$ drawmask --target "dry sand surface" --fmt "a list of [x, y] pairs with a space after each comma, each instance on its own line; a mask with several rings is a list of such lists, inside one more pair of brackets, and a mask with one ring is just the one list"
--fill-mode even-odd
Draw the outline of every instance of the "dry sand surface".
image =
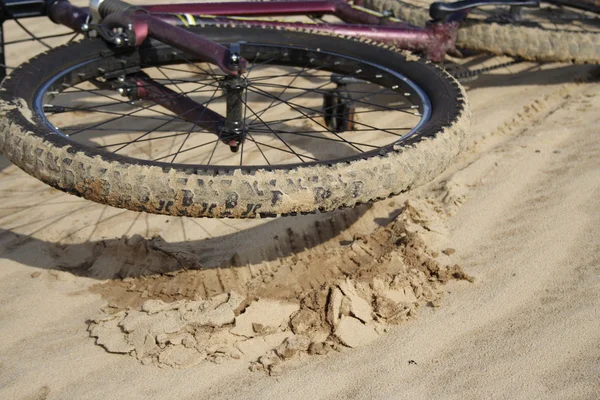
[[[600, 141], [600, 86], [596, 67], [522, 64], [465, 83], [475, 118], [466, 150], [446, 172], [428, 186], [377, 204], [329, 214], [252, 221], [198, 220], [141, 214], [102, 206], [55, 191], [29, 177], [0, 156], [0, 367], [0, 399], [177, 398], [181, 399], [294, 398], [508, 398], [596, 399], [600, 397]], [[37, 50], [25, 44], [11, 54], [23, 58]], [[506, 60], [496, 58], [485, 61], [492, 64]]]

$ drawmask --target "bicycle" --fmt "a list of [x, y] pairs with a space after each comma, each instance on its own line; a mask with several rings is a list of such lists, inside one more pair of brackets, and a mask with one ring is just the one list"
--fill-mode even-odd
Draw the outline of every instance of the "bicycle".
[[486, 6], [469, 9], [468, 6], [483, 3], [477, 2], [433, 3], [429, 0], [362, 0], [363, 5], [374, 10], [385, 11], [413, 25], [424, 26], [433, 18], [437, 17], [440, 9], [446, 12], [463, 10], [469, 13], [460, 16], [460, 26], [457, 31], [456, 44], [460, 48], [516, 57], [527, 60], [547, 62], [600, 63], [600, 3], [596, 0], [545, 0], [522, 3], [490, 4]]
[[[424, 51], [429, 59], [440, 60], [453, 45], [459, 17], [465, 10], [440, 11], [443, 19], [420, 30], [384, 13], [377, 13], [336, 0], [330, 1], [132, 6], [119, 0], [92, 0], [90, 13], [63, 0], [33, 3], [16, 0], [5, 4], [9, 15], [48, 15], [53, 21], [97, 38], [54, 49], [23, 64], [4, 80], [1, 93], [0, 146], [7, 157], [26, 172], [56, 188], [101, 203], [133, 210], [182, 216], [248, 218], [328, 211], [383, 199], [415, 187], [437, 176], [460, 150], [470, 116], [463, 89], [446, 72], [420, 58], [382, 43]], [[372, 26], [332, 24], [305, 24], [247, 19], [252, 16], [331, 13], [348, 23], [362, 22]], [[360, 39], [339, 38], [340, 34], [360, 34]], [[193, 151], [202, 152], [202, 161], [191, 156]], [[227, 17], [234, 5], [236, 17]]]

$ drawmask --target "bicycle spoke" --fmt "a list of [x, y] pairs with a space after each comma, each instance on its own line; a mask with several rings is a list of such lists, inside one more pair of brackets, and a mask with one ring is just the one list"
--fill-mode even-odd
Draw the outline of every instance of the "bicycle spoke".
[[[249, 80], [251, 72], [254, 68], [256, 60], [259, 54], [257, 53], [251, 63], [252, 67], [247, 71], [244, 77], [245, 80]], [[244, 109], [242, 120], [243, 121], [242, 126], [242, 134], [245, 134], [246, 129], [246, 125], [247, 105]], [[241, 140], [240, 148], [241, 147], [239, 166], [243, 165], [243, 160], [244, 146], [245, 140]], [[244, 98], [243, 102], [240, 97], [240, 99], [245, 105], [247, 104], [248, 90], [244, 90]]]
[[[274, 131], [267, 124], [263, 124], [269, 129], [269, 131], [277, 137], [287, 148], [303, 162], [305, 162], [302, 157], [303, 157], [296, 152]], [[256, 116], [259, 120], [260, 121], [264, 123], [260, 117], [245, 103], [246, 108], [250, 110], [250, 112]]]
[[[278, 130], [277, 133], [280, 134], [288, 134], [300, 136], [315, 139], [319, 139], [324, 140], [341, 143], [351, 143], [357, 145], [374, 148], [379, 148], [379, 146], [372, 145], [350, 141], [339, 140], [323, 136], [316, 136], [308, 134], [304, 132], [298, 132], [284, 131]], [[253, 129], [253, 131], [262, 133], [266, 133], [266, 131], [262, 130]], [[313, 133], [321, 133], [323, 132], [318, 132], [314, 131]]]
[[[297, 112], [303, 116], [287, 120], [277, 121], [275, 122], [285, 122], [294, 120], [305, 119], [309, 119], [326, 129], [321, 123], [316, 121], [309, 115], [299, 110], [299, 108], [303, 108], [309, 111], [319, 114], [325, 114], [324, 111], [330, 109], [331, 107], [324, 108], [323, 110], [317, 110], [312, 108], [289, 102], [290, 101], [282, 101], [286, 104], [297, 111]], [[360, 122], [354, 121], [346, 118], [342, 118], [342, 120], [356, 124], [364, 126], [372, 130], [380, 131], [388, 133], [392, 135], [401, 136], [386, 129], [373, 127], [373, 126]], [[265, 96], [269, 97], [271, 95], [261, 90]], [[392, 111], [402, 111], [404, 110], [398, 109], [389, 109]], [[351, 100], [354, 101], [361, 101], [356, 99]], [[272, 123], [274, 121], [269, 121]]]
[[[179, 85], [169, 78], [160, 67], [156, 67], [156, 68], [161, 74], [165, 76], [165, 80], [166, 78], [170, 83], [170, 84], [175, 86], [180, 93], [176, 96], [174, 98], [182, 96], [183, 97], [187, 97], [189, 100], [189, 97], [186, 92], [182, 90]], [[219, 89], [217, 87], [217, 89], [215, 91]]]
[[[334, 135], [339, 136], [336, 132], [331, 132], [328, 128], [312, 117], [299, 109], [302, 108], [315, 113], [320, 114], [326, 114], [322, 111], [286, 101], [283, 102], [292, 108], [302, 115], [304, 119], [305, 118], [309, 119], [314, 123], [322, 127], [327, 131], [334, 134]], [[346, 118], [342, 118], [344, 121], [359, 125], [364, 126], [372, 130], [385, 132], [396, 136], [400, 136], [399, 135], [386, 129], [378, 128], [364, 123], [351, 120]]]
[[[261, 116], [269, 109], [270, 109], [277, 100], [275, 97], [271, 102], [263, 111], [259, 111], [257, 115]], [[306, 65], [302, 67], [302, 68], [297, 74], [293, 75], [293, 78], [289, 85], [291, 85], [306, 69], [307, 65]], [[276, 97], [278, 98], [282, 96], [289, 87], [290, 86], [285, 86], [281, 91]], [[255, 121], [256, 121], [256, 117], [254, 120], [250, 122], [250, 124]]]
[[[286, 103], [280, 99], [276, 99], [280, 101], [276, 104], [258, 111], [259, 115], [263, 115], [266, 111], [273, 109], [273, 108]], [[295, 96], [290, 97], [288, 100], [296, 99], [308, 93], [308, 91], [307, 91], [303, 93]], [[319, 86], [318, 88], [321, 88], [330, 84], [332, 82], [328, 82]], [[262, 91], [261, 94], [267, 97], [269, 97], [262, 93], [267, 93]]]
[[267, 164], [267, 165], [271, 165], [271, 164], [263, 151], [259, 145], [254, 139], [251, 133], [248, 130], [247, 134], [254, 143], [260, 153], [265, 160]]
[[196, 125], [196, 123], [194, 123], [192, 127], [187, 133], [187, 134], [176, 153], [174, 154], [172, 160], [171, 158], [171, 163], [175, 163], [174, 162], [176, 158], [178, 154], [179, 155], [182, 149], [186, 142], [189, 138], [192, 132]]
[[[248, 84], [240, 95], [242, 140], [236, 144], [224, 139], [223, 128], [211, 127], [211, 121], [218, 124], [227, 112], [226, 91], [221, 88], [227, 76], [212, 65], [182, 52], [174, 52], [166, 62], [141, 62], [135, 70], [151, 78], [151, 82], [140, 82], [139, 88], [162, 86], [167, 88], [169, 104], [157, 99], [131, 103], [127, 97], [121, 98], [102, 80], [102, 76], [116, 76], [120, 70], [99, 69], [98, 76], [89, 78], [94, 87], [85, 82], [69, 85], [68, 79], [53, 85], [49, 104], [43, 111], [59, 125], [63, 124], [59, 114], [68, 113], [68, 127], [54, 129], [75, 140], [81, 140], [98, 150], [169, 164], [185, 164], [234, 167], [260, 165], [276, 166], [282, 164], [329, 162], [374, 151], [397, 141], [413, 129], [413, 123], [420, 121], [420, 105], [413, 105], [414, 98], [400, 92], [393, 77], [370, 84], [369, 78], [360, 77], [364, 83], [353, 83], [340, 87], [331, 76], [341, 69], [334, 66], [338, 56], [344, 63], [343, 56], [323, 54], [321, 59], [313, 60], [315, 52], [306, 57], [307, 49], [269, 46], [264, 52], [259, 45], [242, 43], [241, 54], [248, 62], [247, 70], [241, 76]], [[401, 116], [393, 126], [388, 116]], [[231, 146], [240, 147], [236, 155], [228, 150]], [[339, 96], [332, 102], [328, 100], [327, 95]], [[221, 115], [215, 121], [205, 115]], [[181, 108], [194, 97], [194, 104]], [[85, 130], [88, 134], [80, 137]], [[181, 105], [175, 101], [182, 99]]]
[[79, 34], [77, 31], [67, 42], [67, 44], [74, 42], [74, 41], [79, 35]]
[[32, 37], [24, 39], [20, 39], [2, 43], [5, 45], [10, 45], [22, 43], [32, 41], [37, 41], [37, 39], [46, 39], [64, 37], [73, 35], [73, 32], [68, 32], [66, 33], [58, 34], [42, 36]]
[[217, 79], [217, 75], [212, 71], [212, 67], [211, 64], [208, 64], [209, 68], [211, 72], [206, 71], [195, 63], [189, 60], [189, 59], [182, 55], [178, 52], [175, 53], [175, 55], [184, 61], [185, 61], [190, 65], [207, 75], [211, 76], [212, 78], [216, 80]]
[[11, 17], [20, 28], [33, 38], [33, 39], [41, 44], [48, 49], [52, 49], [52, 47], [45, 42], [40, 38], [35, 35], [22, 24], [19, 20], [19, 19], [13, 17], [11, 13], [6, 9], [3, 11], [6, 12], [9, 17]]
[[[351, 100], [354, 102], [358, 102], [362, 104], [378, 107], [384, 110], [393, 111], [401, 111], [405, 112], [409, 114], [414, 114], [405, 110], [411, 109], [413, 107], [407, 107], [402, 109], [385, 107], [371, 102], [367, 102], [361, 99], [369, 96], [367, 95]], [[326, 94], [326, 91], [320, 91], [317, 89], [301, 89], [307, 92], [315, 92], [319, 94]], [[383, 94], [381, 93], [374, 92], [369, 95], [373, 96]], [[260, 85], [252, 85], [255, 87], [262, 86]], [[383, 91], [386, 91], [390, 89], [384, 88]], [[274, 85], [275, 87], [280, 86], [284, 86], [282, 85]], [[265, 94], [269, 92], [263, 91]], [[256, 88], [260, 91], [261, 89]], [[267, 84], [263, 84], [263, 86], [265, 85]]]
[[[209, 83], [206, 85], [213, 85], [216, 81], [216, 77], [210, 75], [202, 69], [200, 70], [203, 71], [203, 75], [207, 75], [207, 78], [201, 79], [189, 79], [185, 80], [179, 79], [172, 80], [176, 82], [182, 81], [180, 82], [195, 83], [199, 83], [207, 81], [213, 84]], [[164, 70], [178, 72], [190, 73], [190, 71], [178, 68], [175, 68], [171, 66], [165, 66], [163, 65], [159, 67]], [[146, 67], [151, 68], [157, 68], [154, 66], [149, 64], [145, 64]]]
[[[152, 119], [162, 121], [166, 120], [165, 118], [161, 118], [156, 116], [143, 116], [133, 115], [130, 113], [123, 114], [125, 113], [114, 112], [103, 110], [99, 110], [92, 109], [88, 110], [83, 110], [91, 113], [95, 113], [111, 115], [125, 116], [133, 118], [139, 118]], [[70, 108], [65, 112], [76, 112], [82, 110], [75, 108]], [[160, 113], [158, 114], [171, 117], [171, 115], [164, 113], [159, 112], [155, 110], [151, 110], [149, 111]], [[61, 128], [61, 130], [74, 130], [80, 128]], [[145, 107], [140, 110], [135, 111], [149, 110], [149, 108]], [[63, 113], [54, 113], [50, 115], [57, 115]], [[188, 122], [182, 119], [180, 119], [183, 121]]]
[[282, 149], [265, 143], [260, 142], [251, 138], [248, 140], [250, 140], [256, 144], [259, 144], [265, 147], [271, 148], [285, 153], [292, 154], [296, 156], [304, 163], [307, 162], [302, 159], [302, 158], [306, 158], [311, 160], [314, 161], [319, 161], [319, 160], [313, 157], [302, 154], [302, 155], [298, 154], [298, 153], [291, 150]]
[[221, 129], [218, 134], [218, 137], [216, 141], [215, 142], [215, 146], [213, 147], [207, 162], [206, 165], [210, 165], [211, 162], [216, 150], [218, 145], [221, 140], [222, 134], [223, 129]]
[[291, 103], [286, 101], [286, 104], [292, 108], [296, 111], [304, 115], [309, 118], [312, 122], [320, 126], [326, 130], [328, 132], [334, 135], [349, 145], [357, 150], [362, 153], [364, 153], [364, 151], [340, 136], [339, 134], [330, 130], [324, 125], [307, 114], [302, 111], [297, 107]]
[[[186, 152], [194, 150], [208, 145], [219, 141], [219, 139], [215, 139], [215, 140], [210, 141], [203, 144], [188, 148], [189, 149], [182, 150], [177, 153], [179, 154], [186, 153]], [[154, 159], [152, 160], [155, 161], [160, 161], [164, 159], [168, 158], [176, 154], [174, 153], [172, 154], [168, 154], [164, 156]]]
[[[157, 137], [141, 139], [137, 142], [140, 143], [151, 141], [155, 141], [163, 139], [177, 137], [185, 135], [187, 135], [191, 130], [192, 132], [194, 127], [187, 132], [181, 132]], [[129, 141], [125, 142], [120, 142], [107, 145], [96, 146], [96, 148], [100, 149], [118, 146], [129, 143]], [[156, 131], [155, 129], [154, 133], [159, 132], [165, 132], [163, 131]], [[201, 131], [194, 131], [197, 132], [203, 132]], [[170, 132], [172, 131], [168, 131], [166, 132]], [[142, 131], [144, 130], [139, 130]]]
[[[187, 110], [180, 114], [173, 117], [173, 118], [158, 126], [155, 129], [163, 127], [164, 126], [172, 122], [182, 116], [201, 107], [206, 106], [206, 103], [202, 104], [199, 104], [195, 107], [191, 109]], [[125, 145], [112, 152], [116, 153], [126, 147], [136, 142], [151, 133], [154, 132], [154, 129], [149, 131], [148, 131], [126, 145]], [[220, 96], [218, 97], [222, 97], [224, 96]], [[211, 98], [210, 102], [213, 98]]]
[[[215, 98], [216, 94], [220, 88], [218, 86], [217, 90], [216, 88], [211, 96], [211, 97], [205, 105], [203, 110], [198, 117], [197, 120], [201, 120], [204, 115], [208, 109], [208, 108], [210, 104]], [[193, 129], [196, 124], [195, 122], [193, 128], [191, 128], [176, 154], [175, 153], [171, 162], [172, 164], [179, 153], [183, 147], [183, 146], [189, 137]]]
[[[269, 75], [258, 77], [253, 80], [255, 82], [260, 82], [266, 80], [271, 80], [296, 75], [295, 71], [290, 73], [281, 75]], [[313, 79], [318, 78], [325, 78], [329, 80], [331, 78], [331, 74], [320, 75], [306, 74], [300, 74], [302, 75], [298, 75], [298, 77], [303, 78], [309, 78]], [[309, 71], [317, 68], [310, 68], [305, 71]]]
[[[142, 106], [138, 109], [126, 114], [114, 113], [120, 116], [106, 121], [102, 122], [98, 124], [80, 129], [75, 132], [69, 134], [69, 136], [72, 136], [87, 130], [93, 129], [111, 122], [114, 122], [120, 120], [125, 117], [129, 117], [135, 114], [144, 110], [148, 110], [170, 117], [169, 122], [173, 122], [173, 118], [172, 114], [161, 112], [157, 110], [150, 110], [150, 109], [159, 105], [157, 102], [149, 106]], [[115, 99], [107, 95], [103, 95], [118, 102], [123, 102], [119, 99]], [[182, 116], [177, 116], [174, 118], [182, 121], [189, 122], [184, 119], [180, 118]], [[111, 113], [104, 111], [96, 111], [104, 113], [111, 114]], [[72, 89], [76, 87], [71, 86]], [[193, 91], [189, 92], [193, 94]]]

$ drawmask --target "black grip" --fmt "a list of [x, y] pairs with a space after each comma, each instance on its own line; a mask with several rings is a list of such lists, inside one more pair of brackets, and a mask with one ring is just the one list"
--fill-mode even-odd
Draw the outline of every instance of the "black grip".
[[104, 0], [100, 5], [98, 11], [101, 17], [104, 18], [111, 14], [115, 13], [119, 13], [127, 11], [133, 11], [141, 8], [120, 0]]

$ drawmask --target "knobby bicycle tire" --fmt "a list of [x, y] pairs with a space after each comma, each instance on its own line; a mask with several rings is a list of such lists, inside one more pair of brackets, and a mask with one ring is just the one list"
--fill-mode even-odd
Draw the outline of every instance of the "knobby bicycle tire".
[[4, 81], [0, 93], [0, 148], [9, 159], [27, 173], [53, 187], [102, 204], [138, 211], [180, 216], [248, 218], [328, 211], [383, 199], [421, 185], [441, 173], [459, 152], [470, 123], [470, 113], [463, 89], [452, 77], [434, 65], [404, 51], [393, 49], [382, 44], [369, 44], [356, 40], [301, 31], [285, 31], [247, 27], [233, 27], [213, 25], [192, 28], [205, 37], [215, 40], [259, 41], [263, 43], [284, 43], [323, 51], [327, 49], [357, 57], [361, 57], [399, 71], [422, 88], [431, 99], [432, 117], [402, 146], [394, 144], [381, 148], [377, 153], [339, 162], [277, 167], [264, 166], [248, 168], [175, 164], [140, 160], [97, 150], [73, 141], [52, 131], [34, 110], [33, 103], [37, 92], [54, 75], [88, 59], [118, 60], [124, 67], [134, 65], [163, 45], [155, 41], [134, 51], [116, 53], [101, 40], [86, 40], [51, 50], [20, 66]]
[[[598, 23], [597, 31], [573, 30], [569, 28], [561, 29], [551, 29], [533, 25], [517, 24], [509, 22], [479, 20], [475, 18], [467, 17], [461, 24], [457, 32], [456, 45], [462, 48], [481, 51], [486, 51], [494, 54], [512, 56], [534, 61], [555, 62], [570, 62], [582, 64], [600, 64], [600, 18], [594, 20]], [[428, 2], [412, 2], [396, 0], [364, 0], [365, 7], [378, 11], [391, 11], [396, 17], [416, 26], [424, 26], [426, 22], [430, 20]]]

